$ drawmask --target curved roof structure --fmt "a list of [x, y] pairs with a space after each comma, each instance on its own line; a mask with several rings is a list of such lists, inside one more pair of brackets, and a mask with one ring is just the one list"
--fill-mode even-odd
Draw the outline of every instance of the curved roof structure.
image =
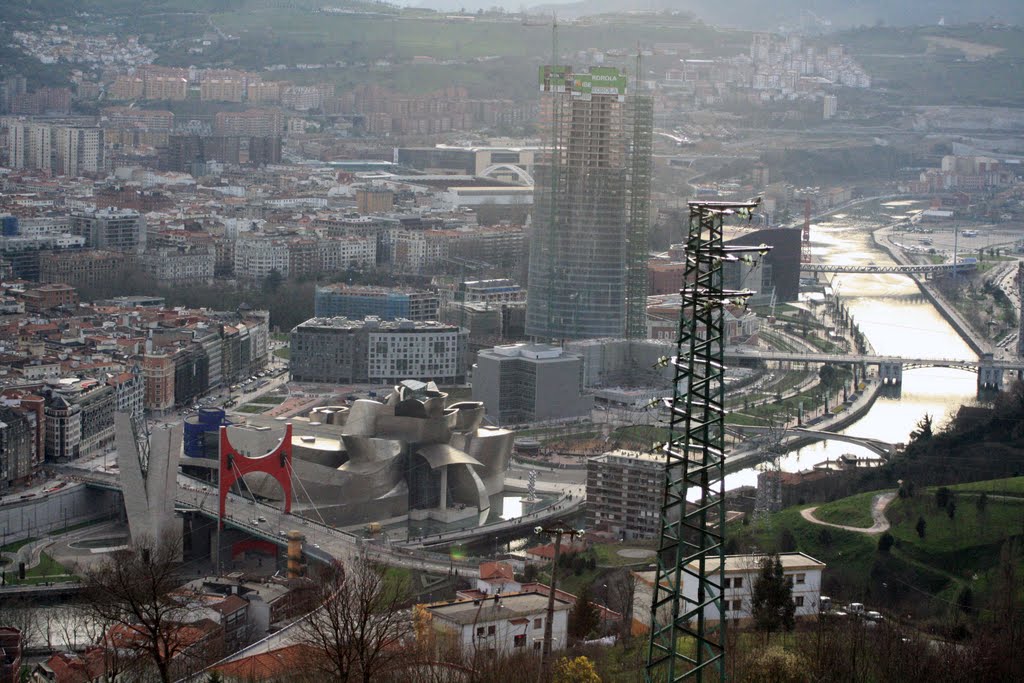
[[455, 464], [462, 464], [483, 467], [483, 464], [476, 459], [462, 451], [446, 444], [429, 444], [418, 448], [415, 452], [423, 457], [428, 463], [433, 470], [443, 466]]

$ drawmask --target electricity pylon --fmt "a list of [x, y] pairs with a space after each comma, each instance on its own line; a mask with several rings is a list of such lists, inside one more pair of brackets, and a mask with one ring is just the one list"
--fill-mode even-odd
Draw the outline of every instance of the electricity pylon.
[[[673, 398], [666, 402], [670, 424], [669, 440], [662, 448], [665, 455], [660, 544], [651, 611], [651, 628], [646, 671], [647, 683], [673, 683], [687, 679], [700, 682], [725, 679], [725, 635], [722, 598], [725, 559], [723, 542], [725, 522], [724, 491], [724, 306], [744, 302], [753, 291], [723, 289], [723, 267], [726, 262], [753, 261], [756, 253], [766, 254], [768, 247], [730, 247], [723, 244], [723, 220], [729, 216], [751, 217], [760, 199], [749, 202], [688, 202], [690, 211], [676, 355], [667, 361], [675, 367]], [[686, 502], [692, 490], [693, 503]]]

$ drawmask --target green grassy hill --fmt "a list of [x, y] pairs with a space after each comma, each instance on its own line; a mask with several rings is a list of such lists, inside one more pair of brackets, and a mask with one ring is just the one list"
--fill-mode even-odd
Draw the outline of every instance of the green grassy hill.
[[[937, 504], [936, 487], [916, 491], [912, 497], [897, 497], [886, 510], [895, 544], [887, 554], [878, 550], [878, 536], [817, 525], [803, 519], [799, 511], [807, 505], [789, 508], [758, 522], [731, 525], [726, 533], [729, 552], [799, 550], [828, 563], [822, 592], [842, 601], [854, 600], [883, 607], [898, 608], [921, 618], [945, 615], [955, 608], [965, 588], [970, 588], [975, 607], [991, 603], [1006, 542], [1024, 534], [1024, 476], [948, 486], [954, 505], [953, 513]], [[867, 528], [871, 524], [870, 501], [880, 491], [859, 494], [821, 506], [814, 516], [836, 523]], [[925, 520], [923, 539], [917, 532], [918, 519]], [[1020, 567], [1020, 545], [1011, 561]]]

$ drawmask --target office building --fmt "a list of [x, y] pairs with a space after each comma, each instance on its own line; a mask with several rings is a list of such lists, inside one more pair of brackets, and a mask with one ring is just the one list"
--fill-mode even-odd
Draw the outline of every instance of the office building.
[[389, 288], [347, 285], [342, 283], [317, 287], [315, 291], [315, 317], [337, 317], [360, 318], [371, 316], [387, 319], [402, 318], [417, 321], [438, 320], [438, 296], [434, 293], [421, 290], [405, 290]]
[[499, 425], [518, 424], [575, 417], [589, 414], [591, 399], [582, 395], [583, 367], [581, 358], [556, 346], [523, 343], [495, 347], [479, 351], [473, 368], [472, 383], [473, 400], [486, 404], [488, 416]]
[[568, 66], [550, 66], [540, 68], [541, 115], [546, 147], [534, 166], [534, 227], [531, 235], [526, 333], [541, 340], [607, 337], [642, 337], [647, 284], [646, 264], [649, 217], [653, 104], [648, 95], [627, 94], [627, 76], [614, 67], [594, 67], [588, 72], [575, 73]]

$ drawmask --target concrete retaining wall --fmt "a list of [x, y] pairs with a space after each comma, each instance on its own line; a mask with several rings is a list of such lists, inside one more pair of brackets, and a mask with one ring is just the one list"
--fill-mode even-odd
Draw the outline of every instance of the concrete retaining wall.
[[80, 484], [73, 484], [61, 490], [39, 497], [7, 503], [0, 507], [0, 542], [7, 544], [30, 537], [38, 538], [52, 531], [84, 522], [120, 515], [123, 505], [120, 492], [96, 489]]

